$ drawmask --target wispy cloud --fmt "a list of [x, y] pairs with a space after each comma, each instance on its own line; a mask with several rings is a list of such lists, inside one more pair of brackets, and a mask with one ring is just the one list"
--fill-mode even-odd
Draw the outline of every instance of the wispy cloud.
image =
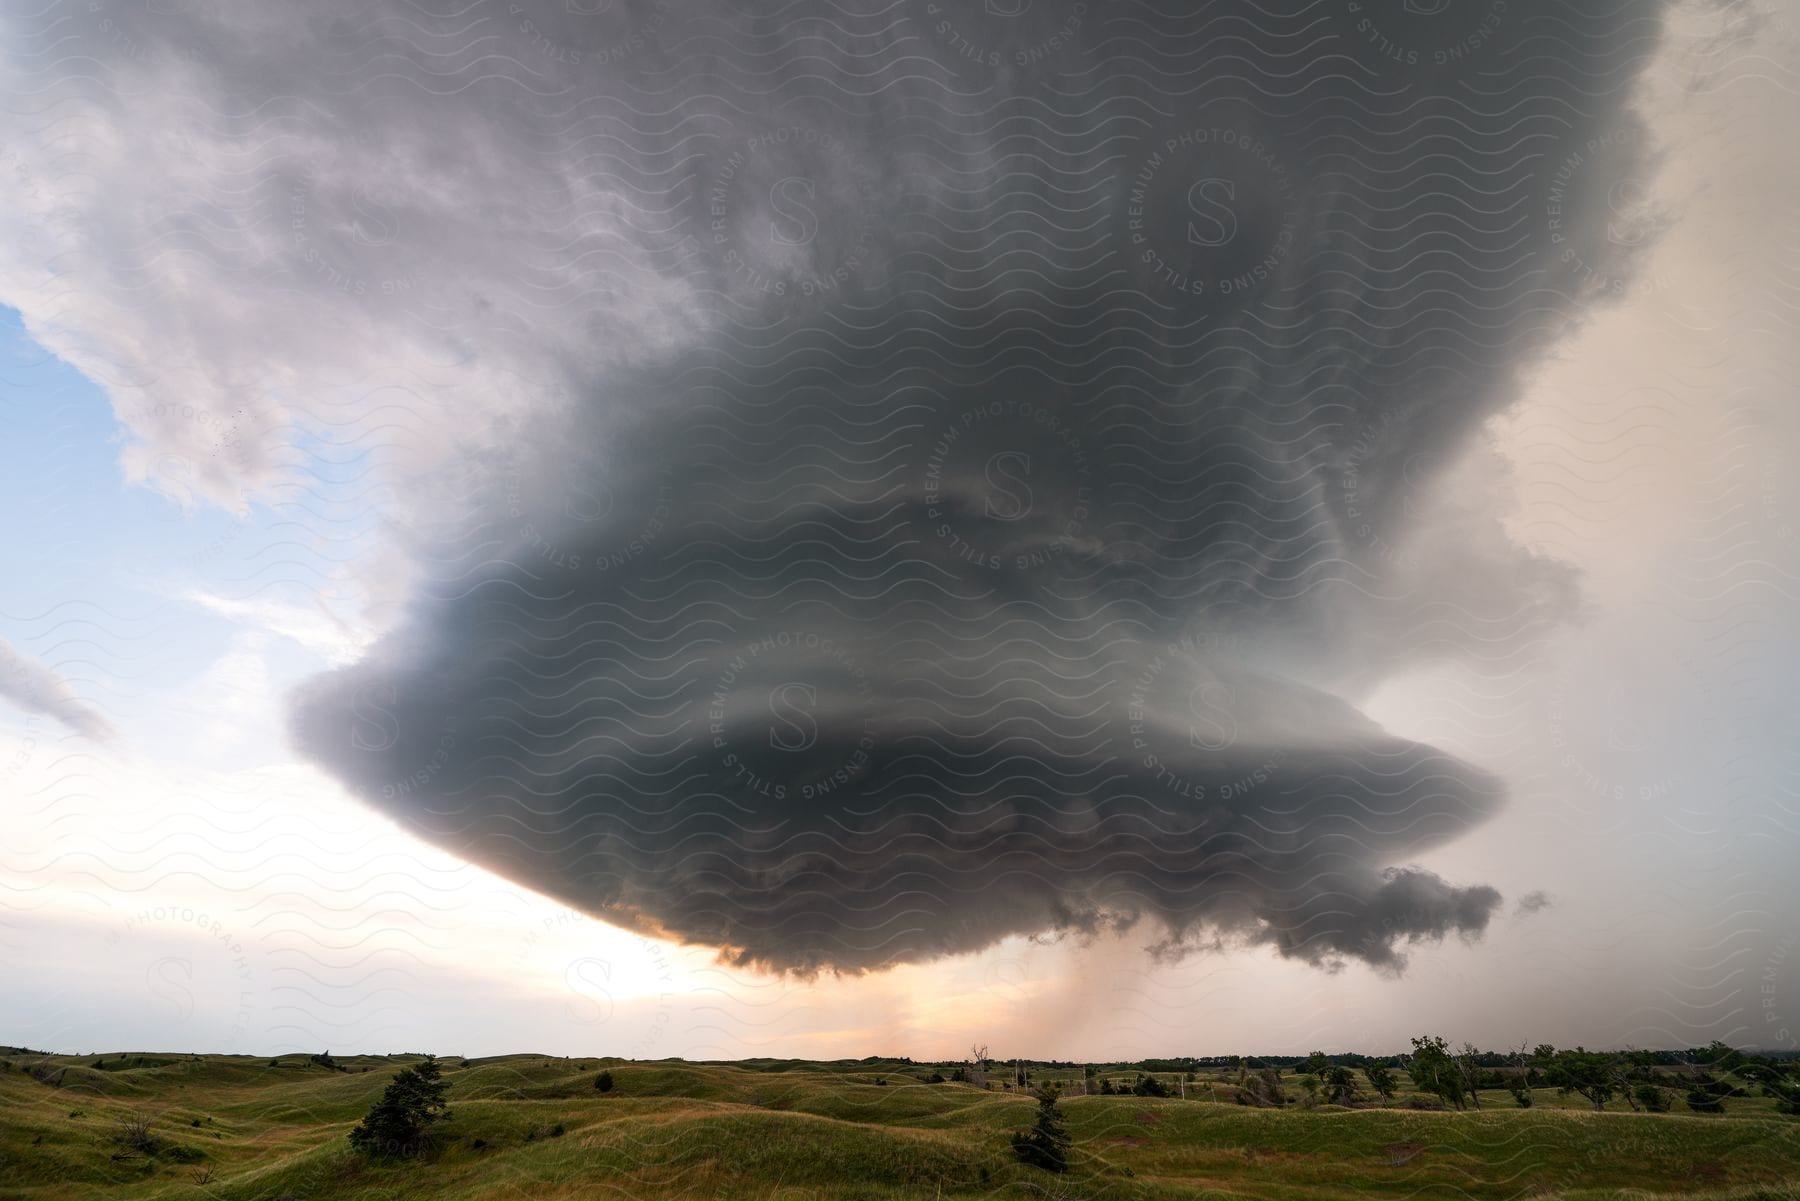
[[0, 638], [0, 697], [27, 713], [50, 717], [74, 733], [101, 742], [111, 741], [117, 735], [112, 722], [97, 709], [83, 701], [69, 681], [59, 672], [21, 652], [9, 642]]

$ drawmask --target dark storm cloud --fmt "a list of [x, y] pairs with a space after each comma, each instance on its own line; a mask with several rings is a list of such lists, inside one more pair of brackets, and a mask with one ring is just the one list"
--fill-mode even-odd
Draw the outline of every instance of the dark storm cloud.
[[[495, 7], [481, 47], [413, 13], [318, 19], [305, 49], [333, 67], [320, 106], [357, 96], [369, 137], [406, 162], [501, 185], [511, 160], [577, 163], [588, 193], [526, 225], [548, 336], [532, 359], [533, 308], [489, 287], [500, 247], [478, 234], [457, 287], [492, 299], [494, 336], [565, 398], [466, 427], [458, 499], [407, 536], [424, 574], [405, 621], [358, 665], [314, 679], [293, 709], [297, 743], [360, 795], [422, 836], [591, 912], [780, 969], [866, 969], [983, 947], [1010, 934], [1149, 925], [1162, 952], [1245, 939], [1312, 962], [1400, 967], [1407, 943], [1482, 932], [1501, 898], [1408, 865], [1494, 811], [1499, 788], [1485, 771], [1377, 728], [1355, 704], [1380, 679], [1429, 657], [1503, 662], [1565, 610], [1570, 581], [1507, 543], [1486, 500], [1441, 474], [1630, 253], [1594, 200], [1644, 145], [1620, 98], [1656, 34], [1651, 5], [1514, 3], [1433, 13], [1347, 2], [1181, 15], [1146, 5], [1031, 4], [1018, 16], [921, 2], [909, 6], [619, 7], [604, 30], [561, 8]], [[665, 345], [622, 316], [637, 289], [683, 333]], [[495, 218], [474, 186], [439, 206], [471, 224]], [[1576, 182], [1555, 177], [1572, 154], [1597, 165]]]

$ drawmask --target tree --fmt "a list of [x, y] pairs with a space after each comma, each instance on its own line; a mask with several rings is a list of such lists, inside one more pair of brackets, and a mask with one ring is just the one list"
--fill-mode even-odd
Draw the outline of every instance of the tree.
[[1391, 1068], [1384, 1063], [1372, 1062], [1365, 1066], [1364, 1071], [1371, 1087], [1377, 1094], [1384, 1104], [1391, 1101], [1397, 1090], [1397, 1082]]
[[1776, 1111], [1789, 1116], [1800, 1115], [1800, 1083], [1772, 1069], [1762, 1077], [1763, 1094], [1776, 1100]]
[[1167, 1087], [1154, 1075], [1146, 1075], [1140, 1074], [1130, 1091], [1135, 1095], [1150, 1097], [1169, 1097], [1170, 1093]]
[[1532, 1088], [1538, 1079], [1537, 1069], [1533, 1066], [1527, 1044], [1521, 1043], [1518, 1048], [1508, 1050], [1503, 1057], [1506, 1064], [1514, 1071], [1500, 1076], [1500, 1081], [1514, 1099], [1519, 1108], [1530, 1108], [1534, 1101]]
[[1546, 1043], [1537, 1048], [1534, 1058], [1543, 1071], [1546, 1082], [1557, 1088], [1562, 1095], [1578, 1094], [1589, 1100], [1597, 1111], [1603, 1111], [1607, 1100], [1613, 1097], [1620, 1087], [1618, 1057], [1605, 1052], [1589, 1052], [1579, 1046], [1573, 1050], [1558, 1050]]
[[1413, 1051], [1407, 1067], [1416, 1086], [1439, 1097], [1459, 1109], [1464, 1108], [1464, 1076], [1444, 1039], [1436, 1036], [1424, 1036], [1412, 1039]]
[[429, 1147], [429, 1127], [436, 1122], [452, 1117], [444, 1099], [450, 1084], [442, 1080], [440, 1066], [434, 1057], [427, 1056], [418, 1064], [401, 1070], [387, 1086], [382, 1096], [348, 1137], [354, 1149], [366, 1155], [388, 1157], [417, 1155]]
[[1465, 1042], [1460, 1052], [1453, 1057], [1453, 1063], [1462, 1080], [1464, 1091], [1474, 1109], [1480, 1110], [1479, 1089], [1481, 1070], [1479, 1064], [1481, 1053], [1472, 1043]]
[[1355, 1103], [1357, 1096], [1353, 1075], [1349, 1068], [1341, 1065], [1334, 1065], [1326, 1070], [1321, 1079], [1321, 1083], [1324, 1100], [1330, 1104], [1349, 1106]]
[[985, 1043], [971, 1046], [971, 1058], [964, 1071], [967, 1082], [983, 1089], [988, 1088], [988, 1080], [986, 1070], [989, 1065], [989, 1048]]
[[602, 1093], [610, 1092], [614, 1086], [615, 1082], [610, 1070], [602, 1070], [596, 1077], [594, 1083], [595, 1089]]
[[1514, 1076], [1509, 1078], [1508, 1089], [1519, 1108], [1529, 1108], [1533, 1105], [1534, 1097], [1528, 1080], [1521, 1076]]
[[1057, 1107], [1058, 1089], [1052, 1084], [1044, 1084], [1036, 1091], [1039, 1106], [1033, 1130], [1014, 1132], [1012, 1145], [1015, 1156], [1022, 1162], [1051, 1172], [1061, 1173], [1068, 1170], [1067, 1155], [1072, 1143]]

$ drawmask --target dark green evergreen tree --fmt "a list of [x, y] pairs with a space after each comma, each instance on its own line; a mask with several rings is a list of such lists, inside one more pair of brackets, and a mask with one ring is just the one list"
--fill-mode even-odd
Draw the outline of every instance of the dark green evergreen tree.
[[1072, 1144], [1057, 1106], [1058, 1091], [1054, 1085], [1044, 1084], [1037, 1091], [1039, 1107], [1033, 1130], [1015, 1132], [1012, 1139], [1013, 1152], [1021, 1162], [1047, 1171], [1060, 1173], [1068, 1170], [1067, 1154]]
[[381, 1097], [348, 1137], [353, 1147], [362, 1154], [380, 1157], [408, 1157], [418, 1155], [429, 1149], [429, 1127], [436, 1122], [451, 1118], [445, 1099], [449, 1084], [441, 1079], [440, 1066], [433, 1056], [428, 1056], [418, 1064], [401, 1070], [389, 1084]]

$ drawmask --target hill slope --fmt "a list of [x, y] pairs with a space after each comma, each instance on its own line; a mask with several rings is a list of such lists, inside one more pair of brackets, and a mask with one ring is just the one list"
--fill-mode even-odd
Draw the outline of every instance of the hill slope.
[[[1074, 1171], [1059, 1177], [1018, 1165], [1008, 1151], [1008, 1133], [1029, 1123], [1036, 1106], [1027, 1097], [952, 1083], [924, 1083], [929, 1068], [906, 1064], [632, 1063], [523, 1055], [445, 1063], [453, 1110], [438, 1153], [427, 1163], [368, 1163], [351, 1154], [345, 1135], [408, 1057], [282, 1058], [118, 1054], [81, 1058], [14, 1054], [0, 1074], [0, 1200], [211, 1197], [227, 1201], [516, 1197], [728, 1198], [732, 1201], [880, 1201], [988, 1196], [1160, 1200], [1208, 1194], [1260, 1198], [1601, 1196], [1617, 1191], [1800, 1200], [1800, 1121], [1748, 1107], [1720, 1116], [1586, 1112], [1552, 1106], [1450, 1114], [1394, 1108], [1261, 1110], [1199, 1099], [1216, 1091], [1200, 1083], [1189, 1098], [1071, 1097], [1062, 1102], [1075, 1140]], [[147, 1120], [149, 1155], [120, 1141], [123, 1122]], [[592, 1086], [603, 1065], [616, 1083], [605, 1095]]]

